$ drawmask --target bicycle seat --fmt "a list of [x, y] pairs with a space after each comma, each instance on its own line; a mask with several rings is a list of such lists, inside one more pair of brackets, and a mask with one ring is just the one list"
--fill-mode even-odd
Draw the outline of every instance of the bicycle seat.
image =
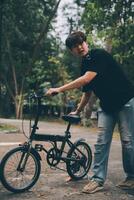
[[81, 119], [78, 115], [63, 115], [62, 118], [63, 120], [71, 123], [79, 123]]

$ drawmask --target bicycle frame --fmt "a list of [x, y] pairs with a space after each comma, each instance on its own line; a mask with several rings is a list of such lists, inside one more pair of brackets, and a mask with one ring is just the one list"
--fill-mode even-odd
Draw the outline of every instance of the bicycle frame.
[[[75, 159], [72, 158], [62, 157], [62, 154], [64, 150], [66, 143], [71, 148], [75, 147], [75, 142], [74, 144], [70, 141], [71, 135], [70, 131], [69, 131], [71, 126], [71, 122], [69, 122], [66, 129], [65, 134], [64, 136], [60, 135], [46, 134], [40, 134], [36, 133], [36, 131], [38, 128], [38, 124], [39, 118], [41, 111], [41, 102], [42, 96], [38, 96], [35, 94], [33, 98], [36, 98], [37, 100], [37, 113], [35, 119], [33, 127], [32, 125], [32, 130], [30, 135], [29, 140], [26, 146], [32, 147], [32, 141], [38, 141], [49, 142], [53, 143], [54, 148], [59, 151], [59, 152], [58, 156], [55, 156], [55, 159], [60, 161], [61, 160], [65, 162], [67, 162], [67, 160], [76, 161], [77, 161], [76, 157]], [[37, 151], [41, 151], [43, 150], [47, 155], [49, 151], [49, 150], [45, 149], [43, 145], [39, 144], [35, 144], [35, 150]], [[57, 148], [57, 142], [61, 142], [61, 149]], [[80, 139], [76, 142], [83, 141], [84, 141], [84, 139]], [[83, 154], [80, 150], [76, 147], [77, 150], [82, 154]], [[30, 147], [29, 150], [30, 152]]]

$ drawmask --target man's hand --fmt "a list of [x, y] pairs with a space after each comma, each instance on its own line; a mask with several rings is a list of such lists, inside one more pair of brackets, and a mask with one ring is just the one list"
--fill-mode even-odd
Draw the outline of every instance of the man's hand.
[[56, 95], [60, 92], [59, 89], [60, 88], [50, 88], [46, 93], [45, 95], [48, 96], [52, 96]]
[[76, 109], [76, 110], [69, 113], [69, 115], [79, 115], [80, 112]]

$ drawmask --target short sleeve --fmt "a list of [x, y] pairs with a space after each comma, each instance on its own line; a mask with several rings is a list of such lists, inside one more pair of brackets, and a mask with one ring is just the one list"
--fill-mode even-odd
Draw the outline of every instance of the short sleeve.
[[84, 93], [92, 91], [92, 88], [89, 84], [82, 87], [82, 92], [86, 92]]
[[[84, 75], [87, 71], [96, 72], [97, 74], [97, 76], [104, 76], [104, 75], [107, 71], [108, 70], [108, 66], [106, 64], [107, 59], [109, 59], [110, 55], [109, 53], [102, 49], [96, 49], [91, 51], [90, 56], [89, 58], [85, 58], [83, 61], [82, 66], [81, 75]], [[92, 90], [92, 82], [88, 84], [84, 86], [83, 85], [82, 92], [87, 92], [91, 90]]]
[[107, 68], [106, 64], [106, 60], [109, 59], [109, 55], [110, 57], [109, 53], [102, 49], [95, 49], [97, 50], [92, 50], [90, 59], [85, 59], [83, 62], [83, 66], [82, 75], [83, 75], [88, 71], [96, 72], [98, 75], [102, 75], [106, 70]]

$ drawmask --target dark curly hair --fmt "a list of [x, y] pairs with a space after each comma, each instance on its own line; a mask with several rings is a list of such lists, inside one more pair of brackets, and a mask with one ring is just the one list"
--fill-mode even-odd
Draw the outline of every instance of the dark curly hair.
[[76, 32], [71, 33], [67, 38], [65, 42], [66, 46], [70, 49], [71, 49], [77, 45], [78, 44], [82, 44], [85, 40], [86, 42], [86, 37], [84, 33], [80, 31], [76, 31]]

